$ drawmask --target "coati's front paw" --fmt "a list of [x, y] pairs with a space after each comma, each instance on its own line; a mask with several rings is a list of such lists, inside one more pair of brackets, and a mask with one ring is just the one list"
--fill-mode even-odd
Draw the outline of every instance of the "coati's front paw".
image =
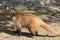
[[21, 32], [17, 31], [14, 31], [14, 33], [19, 34], [17, 35], [21, 36]]

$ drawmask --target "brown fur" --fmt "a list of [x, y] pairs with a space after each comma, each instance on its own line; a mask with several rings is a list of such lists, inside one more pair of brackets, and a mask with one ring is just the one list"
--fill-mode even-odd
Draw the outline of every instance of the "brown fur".
[[25, 27], [29, 29], [28, 30], [34, 35], [37, 35], [38, 28], [40, 27], [44, 28], [47, 32], [53, 34], [55, 36], [60, 36], [60, 33], [56, 32], [54, 32], [52, 28], [43, 21], [38, 17], [37, 16], [28, 14], [24, 15], [20, 13], [16, 12], [15, 11], [15, 16], [13, 16], [13, 19], [15, 17], [15, 20], [13, 20], [15, 24], [17, 27], [17, 31], [20, 32], [19, 35], [21, 33], [21, 29]]

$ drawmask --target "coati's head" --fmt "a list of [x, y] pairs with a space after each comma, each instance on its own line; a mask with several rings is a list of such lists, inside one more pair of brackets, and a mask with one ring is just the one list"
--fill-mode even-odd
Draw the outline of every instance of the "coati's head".
[[21, 14], [22, 16], [24, 14], [20, 13], [20, 11], [19, 10], [12, 7], [7, 7], [9, 6], [5, 5], [5, 10], [7, 14], [8, 12], [8, 14], [13, 16]]
[[5, 12], [9, 14], [9, 15], [13, 15], [14, 16], [16, 12], [14, 10], [12, 7], [7, 7], [9, 6], [5, 5]]

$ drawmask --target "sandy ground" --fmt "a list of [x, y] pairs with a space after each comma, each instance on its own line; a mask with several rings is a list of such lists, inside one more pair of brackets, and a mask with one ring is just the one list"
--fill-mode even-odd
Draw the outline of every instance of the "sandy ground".
[[[57, 37], [47, 36], [47, 33], [48, 35], [47, 31], [40, 27], [38, 31], [39, 36], [34, 36], [33, 38], [29, 36], [30, 34], [28, 30], [26, 29], [22, 29], [22, 35], [20, 36], [12, 31], [14, 29], [11, 25], [11, 23], [8, 15], [0, 15], [0, 40], [60, 40], [60, 37]], [[60, 32], [60, 16], [55, 17], [50, 15], [41, 15], [40, 13], [39, 17], [42, 19], [55, 30], [55, 31]], [[8, 31], [8, 29], [9, 29], [9, 30]]]

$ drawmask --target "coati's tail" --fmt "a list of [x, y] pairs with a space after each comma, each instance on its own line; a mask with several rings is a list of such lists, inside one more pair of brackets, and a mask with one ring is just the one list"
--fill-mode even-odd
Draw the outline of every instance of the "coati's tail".
[[50, 33], [54, 36], [60, 36], [60, 32], [55, 32], [51, 27], [41, 20], [40, 21], [40, 26], [45, 29], [48, 33]]

